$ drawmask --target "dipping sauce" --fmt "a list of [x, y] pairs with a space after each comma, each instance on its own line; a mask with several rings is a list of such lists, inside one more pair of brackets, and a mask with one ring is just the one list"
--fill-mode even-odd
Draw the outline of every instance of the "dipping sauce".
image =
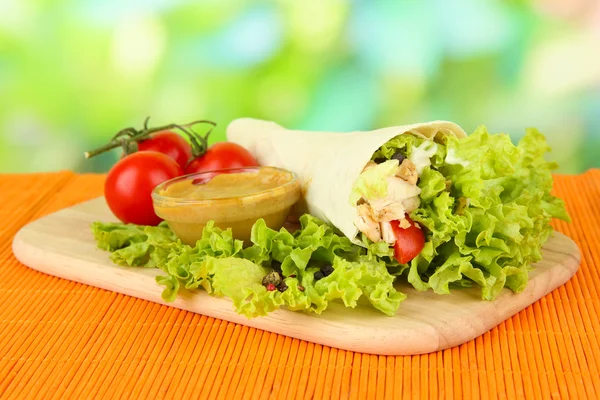
[[293, 204], [297, 202], [301, 195], [301, 186], [295, 174], [283, 169], [272, 167], [254, 167], [192, 174], [176, 178], [159, 185], [152, 194], [156, 214], [165, 220], [177, 236], [186, 244], [193, 245], [201, 237], [203, 229], [208, 221], [213, 220], [215, 225], [223, 229], [231, 228], [234, 238], [244, 240], [248, 245], [252, 226], [259, 218], [263, 218], [270, 228], [277, 230], [283, 226]]

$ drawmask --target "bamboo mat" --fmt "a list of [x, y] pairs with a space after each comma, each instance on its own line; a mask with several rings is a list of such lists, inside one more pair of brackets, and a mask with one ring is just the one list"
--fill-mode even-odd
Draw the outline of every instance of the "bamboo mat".
[[350, 398], [442, 398], [446, 399], [491, 398], [600, 398], [600, 298], [600, 170], [592, 170], [577, 176], [556, 176], [555, 192], [564, 199], [574, 221], [570, 224], [556, 222], [555, 228], [573, 238], [582, 250], [583, 260], [579, 271], [568, 283], [479, 338], [458, 347], [422, 356], [389, 357], [367, 355], [338, 350], [250, 328], [52, 277], [27, 268], [16, 261], [11, 250], [12, 237], [24, 224], [49, 213], [102, 194], [103, 176], [62, 173], [0, 176], [0, 380], [0, 399], [78, 399], [89, 398], [200, 399], [287, 398], [309, 399]]

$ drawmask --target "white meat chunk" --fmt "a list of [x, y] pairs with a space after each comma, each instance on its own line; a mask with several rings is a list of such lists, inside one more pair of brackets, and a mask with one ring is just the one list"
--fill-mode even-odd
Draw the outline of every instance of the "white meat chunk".
[[371, 201], [370, 205], [372, 209], [372, 216], [375, 221], [388, 221], [397, 220], [404, 217], [406, 211], [402, 201], [398, 201], [386, 198]]
[[412, 185], [416, 185], [419, 177], [415, 164], [409, 159], [404, 159], [400, 165], [396, 174], [396, 176], [404, 180]]
[[[397, 173], [393, 176], [386, 178], [388, 186], [387, 195], [383, 198], [371, 200], [361, 199], [357, 207], [358, 214], [355, 221], [356, 227], [372, 242], [384, 241], [392, 246], [395, 242], [395, 236], [390, 221], [398, 220], [401, 228], [408, 228], [411, 224], [405, 219], [406, 215], [419, 208], [421, 190], [417, 185], [419, 176], [415, 164], [406, 158], [398, 168]], [[374, 162], [369, 162], [363, 170], [376, 166]]]
[[415, 210], [419, 207], [420, 203], [420, 198], [418, 197], [412, 197], [403, 201], [403, 203], [407, 213], [409, 213]]
[[371, 213], [373, 219], [378, 222], [385, 221], [399, 220], [404, 218], [405, 214], [413, 211], [419, 206], [420, 202], [419, 195], [421, 190], [417, 185], [412, 185], [400, 178], [394, 177], [387, 178], [388, 184], [388, 194], [383, 198], [370, 201]]
[[405, 200], [413, 197], [417, 197], [421, 193], [421, 189], [418, 186], [411, 184], [400, 178], [394, 177], [387, 177], [388, 187], [388, 193], [386, 197], [396, 200]]
[[411, 225], [409, 221], [405, 218], [404, 218], [399, 221], [399, 226], [404, 229], [407, 229], [411, 227]]
[[391, 245], [395, 244], [396, 239], [391, 225], [390, 222], [385, 221], [380, 223], [382, 240]]
[[381, 234], [380, 227], [379, 223], [374, 220], [371, 215], [371, 211], [370, 207], [366, 204], [362, 204], [358, 206], [358, 215], [355, 222], [356, 227], [367, 236], [367, 238], [373, 242], [377, 242], [381, 241]]

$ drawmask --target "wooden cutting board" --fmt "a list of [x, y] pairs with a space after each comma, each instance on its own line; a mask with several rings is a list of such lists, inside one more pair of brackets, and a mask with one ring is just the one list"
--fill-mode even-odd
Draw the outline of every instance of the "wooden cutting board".
[[14, 255], [24, 264], [44, 273], [154, 302], [332, 347], [359, 352], [386, 355], [407, 355], [427, 353], [459, 345], [477, 337], [541, 298], [570, 279], [579, 267], [581, 255], [576, 243], [558, 232], [544, 246], [542, 260], [531, 274], [531, 279], [525, 291], [517, 295], [505, 289], [494, 302], [483, 301], [475, 288], [454, 291], [451, 295], [437, 295], [431, 292], [418, 292], [407, 285], [400, 285], [399, 289], [408, 294], [395, 317], [388, 317], [369, 307], [346, 308], [340, 304], [333, 304], [321, 315], [279, 310], [266, 317], [249, 319], [234, 312], [232, 304], [228, 299], [212, 297], [202, 290], [180, 294], [174, 303], [165, 303], [161, 297], [162, 288], [155, 283], [155, 276], [163, 272], [158, 270], [114, 265], [109, 259], [109, 253], [97, 248], [90, 229], [92, 221], [115, 221], [103, 198], [98, 198], [39, 219], [22, 228], [13, 239]]

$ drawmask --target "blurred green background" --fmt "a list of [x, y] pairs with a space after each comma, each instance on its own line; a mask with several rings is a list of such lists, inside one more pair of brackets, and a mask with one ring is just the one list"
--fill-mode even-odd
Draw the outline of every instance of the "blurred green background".
[[527, 127], [535, 126], [545, 134], [554, 150], [549, 157], [560, 163], [560, 173], [577, 173], [600, 165], [600, 2], [593, 0], [489, 0], [361, 1], [309, 0], [265, 1], [221, 0], [202, 1], [182, 0], [123, 1], [117, 0], [1, 0], [0, 7], [0, 172], [52, 171], [62, 169], [105, 172], [118, 156], [118, 151], [85, 161], [82, 152], [103, 144], [120, 129], [129, 126], [140, 127], [147, 115], [152, 125], [206, 118], [219, 122], [210, 142], [224, 139], [225, 126], [233, 119], [247, 116], [272, 120], [291, 128], [347, 131], [440, 119], [454, 120], [470, 133], [482, 123], [494, 132], [507, 132], [517, 141]]

